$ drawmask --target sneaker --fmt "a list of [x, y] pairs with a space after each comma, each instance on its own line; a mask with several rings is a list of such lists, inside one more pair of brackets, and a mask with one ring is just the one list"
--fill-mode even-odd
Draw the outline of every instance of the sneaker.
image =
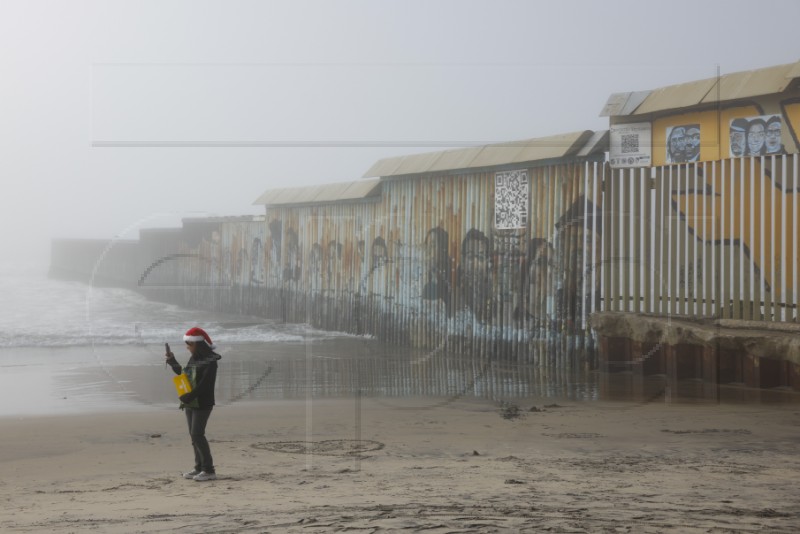
[[195, 469], [191, 470], [182, 474], [183, 478], [188, 479], [192, 479], [196, 476], [202, 473], [200, 472], [202, 471]]
[[201, 472], [192, 478], [195, 481], [203, 481], [216, 480], [217, 477], [215, 473], [208, 473], [204, 471]]

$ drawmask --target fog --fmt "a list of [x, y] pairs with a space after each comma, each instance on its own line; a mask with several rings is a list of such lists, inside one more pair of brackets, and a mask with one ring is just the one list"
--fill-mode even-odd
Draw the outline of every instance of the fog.
[[800, 6], [795, 0], [764, 0], [753, 14], [753, 2], [677, 0], [668, 3], [572, 1], [549, 2], [478, 0], [377, 2], [365, 0], [315, 1], [300, 0], [237, 2], [205, 1], [136, 2], [19, 0], [0, 3], [0, 159], [4, 187], [0, 237], [5, 257], [47, 263], [50, 239], [56, 237], [137, 238], [139, 228], [178, 226], [182, 217], [262, 213], [253, 201], [269, 188], [358, 180], [377, 159], [398, 155], [609, 127], [599, 114], [611, 93], [648, 89], [799, 60], [796, 29]]

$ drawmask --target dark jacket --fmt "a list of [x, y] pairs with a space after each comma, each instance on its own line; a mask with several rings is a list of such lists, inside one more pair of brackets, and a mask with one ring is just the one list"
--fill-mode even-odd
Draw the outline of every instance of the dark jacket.
[[173, 357], [168, 361], [174, 373], [178, 375], [185, 372], [189, 378], [193, 391], [183, 396], [181, 408], [185, 406], [206, 409], [212, 408], [215, 404], [215, 396], [214, 391], [218, 365], [217, 361], [222, 357], [212, 352], [204, 356], [192, 356], [183, 369]]

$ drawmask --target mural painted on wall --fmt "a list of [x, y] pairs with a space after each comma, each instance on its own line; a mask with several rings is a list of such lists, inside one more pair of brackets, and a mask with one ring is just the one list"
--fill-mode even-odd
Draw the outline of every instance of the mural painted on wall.
[[383, 267], [388, 263], [388, 248], [383, 237], [379, 236], [373, 240], [371, 248], [370, 270], [374, 271]]
[[311, 247], [309, 254], [308, 270], [309, 284], [309, 288], [312, 293], [319, 293], [322, 289], [322, 273], [323, 255], [322, 248], [319, 243], [314, 243]]
[[600, 300], [600, 264], [598, 259], [602, 244], [602, 212], [595, 207], [594, 203], [581, 196], [568, 208], [556, 223], [558, 239], [556, 255], [557, 259], [556, 267], [563, 281], [563, 288], [557, 288], [561, 293], [556, 295], [556, 303], [560, 309], [556, 312], [562, 314], [570, 321], [574, 321], [583, 316], [584, 311], [599, 308]]
[[342, 257], [342, 244], [335, 240], [330, 240], [327, 246], [326, 255], [326, 261], [327, 287], [330, 289], [338, 289], [338, 284], [340, 280], [342, 267], [341, 263]]
[[744, 157], [747, 153], [747, 139], [746, 135], [748, 124], [748, 120], [741, 118], [735, 118], [730, 121], [729, 134], [730, 141], [729, 152], [729, 157]]
[[[788, 152], [795, 152], [797, 150], [789, 147], [800, 147], [800, 98], [792, 98], [781, 102], [782, 117], [784, 117], [788, 132], [784, 133], [783, 141], [786, 147]], [[786, 136], [786, 133], [791, 134]]]
[[699, 122], [690, 124], [684, 124], [667, 128], [666, 137], [667, 141], [666, 148], [666, 163], [685, 163], [698, 161], [700, 155], [701, 131]]
[[269, 223], [270, 245], [268, 254], [268, 278], [271, 286], [277, 285], [280, 279], [282, 273], [281, 256], [283, 234], [282, 229], [283, 225], [281, 219], [274, 219]]
[[754, 156], [767, 156], [785, 154], [786, 150], [782, 142], [783, 121], [781, 115], [764, 115], [760, 116], [743, 118], [739, 117], [731, 120], [729, 129], [731, 142], [729, 157]]
[[[559, 299], [574, 298], [577, 285], [563, 280], [568, 271], [558, 262], [566, 262], [567, 254], [561, 251], [573, 237], [569, 225], [549, 223], [546, 238], [529, 239], [531, 221], [524, 229], [500, 230], [493, 228], [492, 197], [481, 200], [489, 213], [474, 219], [482, 224], [462, 226], [464, 219], [431, 217], [431, 225], [402, 227], [404, 220], [394, 225], [385, 218], [380, 225], [364, 226], [359, 233], [346, 217], [331, 217], [324, 213], [315, 213], [314, 224], [303, 224], [303, 214], [277, 213], [259, 221], [224, 221], [219, 232], [204, 231], [199, 249], [215, 263], [201, 278], [212, 290], [226, 279], [240, 290], [249, 286], [260, 290], [224, 292], [220, 302], [236, 306], [246, 313], [263, 314], [286, 321], [304, 321], [321, 327], [392, 337], [401, 342], [406, 335], [422, 345], [450, 347], [501, 344], [505, 342], [558, 338], [567, 328], [558, 316], [559, 310], [582, 308], [561, 303]], [[560, 181], [572, 175], [552, 173], [552, 199], [555, 211], [563, 210], [559, 194], [565, 199], [575, 196]], [[487, 185], [493, 186], [491, 174]]]
[[256, 286], [262, 286], [265, 282], [264, 255], [262, 242], [260, 238], [257, 237], [253, 239], [250, 254], [250, 284]]
[[447, 231], [440, 227], [430, 228], [426, 235], [424, 245], [425, 270], [424, 275], [424, 285], [422, 289], [422, 299], [441, 302], [447, 305], [449, 311], [451, 303], [451, 263], [449, 251], [449, 236]]
[[360, 291], [364, 294], [370, 296], [384, 296], [389, 276], [389, 263], [390, 263], [388, 246], [385, 240], [382, 236], [376, 236], [370, 245], [369, 266], [366, 276], [362, 280], [360, 286]]
[[247, 247], [240, 245], [236, 253], [236, 259], [234, 271], [234, 282], [244, 285], [248, 279], [249, 271], [249, 257]]
[[552, 245], [546, 238], [534, 238], [529, 241], [522, 285], [523, 296], [522, 301], [523, 305], [515, 310], [515, 317], [520, 324], [526, 324], [541, 320], [545, 324], [552, 323], [555, 319], [554, 292], [548, 290], [551, 286], [549, 279], [555, 272], [555, 251]]
[[659, 118], [653, 121], [653, 166], [718, 160], [730, 157], [767, 156], [796, 153], [800, 137], [800, 101], [795, 97], [778, 102], [762, 101], [723, 106], [719, 109], [687, 113]]
[[[785, 217], [784, 206], [790, 211], [795, 204], [800, 189], [781, 182], [771, 176], [782, 168], [780, 162], [775, 170], [761, 167], [760, 160], [742, 163], [746, 160], [734, 159], [722, 172], [704, 179], [704, 188], [675, 191], [672, 197], [673, 208], [686, 220], [690, 230], [701, 241], [719, 246], [725, 245], [742, 246], [747, 261], [753, 264], [758, 275], [762, 277], [767, 290], [779, 295], [794, 289], [796, 282], [789, 277], [782, 277], [780, 272], [791, 273], [794, 267], [791, 263], [791, 254], [781, 257], [781, 245], [786, 241], [790, 249], [800, 250], [800, 234], [792, 230], [792, 216]], [[724, 213], [726, 223], [721, 225], [719, 215]], [[707, 215], [713, 213], [717, 214], [716, 219]], [[783, 279], [787, 287], [782, 287]], [[721, 195], [724, 187], [725, 197]]]
[[[547, 238], [528, 239], [529, 229], [503, 230], [472, 227], [456, 232], [440, 223], [420, 233], [418, 240], [405, 243], [398, 240], [399, 231], [382, 227], [383, 235], [369, 235], [370, 242], [359, 232], [344, 232], [344, 242], [327, 238], [304, 248], [300, 232], [283, 217], [249, 226], [226, 223], [223, 232], [208, 232], [199, 246], [215, 265], [206, 280], [218, 283], [227, 277], [237, 286], [264, 286], [268, 290], [281, 288], [290, 283], [301, 294], [345, 299], [357, 297], [362, 307], [356, 316], [367, 325], [362, 331], [372, 331], [376, 325], [386, 324], [388, 314], [413, 317], [412, 324], [425, 324], [426, 332], [438, 332], [459, 338], [494, 339], [504, 336], [525, 339], [565, 329], [558, 314], [579, 314], [584, 306], [583, 283], [570, 255], [582, 238], [584, 199], [581, 195], [563, 213]], [[267, 311], [285, 304], [275, 293], [266, 292]], [[311, 304], [309, 321], [322, 320], [324, 313], [316, 304]], [[329, 228], [319, 233], [328, 237], [334, 233]], [[395, 240], [389, 244], [384, 236], [393, 235]], [[579, 278], [576, 283], [566, 279], [570, 276]], [[566, 302], [575, 299], [581, 301], [573, 305]], [[230, 254], [233, 262], [224, 260]]]
[[[476, 322], [488, 322], [492, 316], [493, 309], [491, 276], [492, 270], [492, 244], [490, 238], [478, 229], [472, 228], [467, 231], [461, 245], [461, 254], [457, 272], [457, 313], [470, 313]], [[469, 318], [467, 322], [473, 322]]]
[[294, 228], [289, 228], [286, 233], [285, 242], [286, 240], [286, 259], [283, 272], [283, 282], [295, 282], [299, 280], [302, 272], [302, 261], [299, 240], [297, 232]]

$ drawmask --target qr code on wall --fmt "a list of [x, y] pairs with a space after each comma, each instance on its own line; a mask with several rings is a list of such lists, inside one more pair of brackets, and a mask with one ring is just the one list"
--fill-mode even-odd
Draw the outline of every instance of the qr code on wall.
[[529, 184], [527, 171], [523, 170], [496, 172], [495, 179], [495, 228], [500, 229], [513, 229], [526, 227], [528, 222]]
[[621, 153], [634, 153], [639, 152], [639, 134], [622, 134], [621, 137]]

